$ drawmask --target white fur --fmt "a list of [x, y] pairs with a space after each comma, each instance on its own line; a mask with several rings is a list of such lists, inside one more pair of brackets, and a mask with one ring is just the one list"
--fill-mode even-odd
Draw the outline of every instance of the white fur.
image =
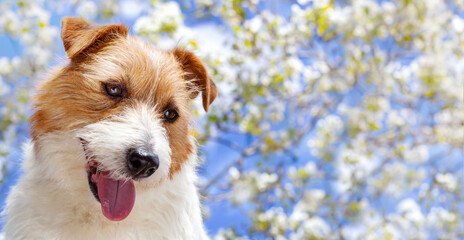
[[130, 177], [124, 175], [126, 166], [126, 156], [128, 148], [134, 148], [140, 151], [158, 155], [160, 163], [156, 173], [147, 179], [143, 180], [145, 182], [157, 183], [167, 178], [171, 164], [171, 151], [165, 129], [162, 126], [160, 118], [153, 109], [143, 104], [139, 104], [133, 108], [127, 108], [125, 112], [118, 116], [113, 116], [109, 118], [87, 126], [77, 132], [78, 136], [86, 141], [89, 152], [96, 161], [100, 163], [103, 169], [108, 170], [116, 174], [113, 178], [118, 179], [126, 179]]
[[[202, 220], [198, 193], [195, 185], [196, 179], [195, 165], [197, 161], [195, 153], [191, 155], [180, 171], [170, 179], [168, 175], [171, 162], [169, 143], [164, 129], [155, 113], [145, 106], [141, 105], [125, 111], [122, 115], [109, 118], [72, 132], [56, 132], [40, 137], [37, 141], [25, 143], [25, 159], [23, 163], [24, 174], [8, 196], [5, 211], [6, 216], [5, 235], [6, 239], [207, 239]], [[143, 147], [159, 155], [160, 168], [150, 177], [140, 182], [134, 181], [136, 189], [136, 202], [129, 216], [122, 221], [114, 222], [104, 217], [99, 204], [90, 191], [87, 178], [86, 166], [87, 162], [79, 137], [84, 138], [88, 143], [88, 148], [92, 153], [95, 161], [100, 162], [104, 168], [115, 171], [115, 177], [126, 178], [121, 170], [125, 162], [124, 155], [128, 147]], [[191, 143], [195, 141], [190, 137]]]

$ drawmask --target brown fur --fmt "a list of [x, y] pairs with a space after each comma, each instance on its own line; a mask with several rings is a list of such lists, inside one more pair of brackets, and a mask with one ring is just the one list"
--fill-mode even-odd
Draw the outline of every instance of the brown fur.
[[[208, 107], [214, 100], [217, 94], [217, 90], [215, 84], [208, 78], [207, 71], [201, 60], [192, 53], [181, 49], [173, 49], [173, 53], [181, 64], [184, 71], [186, 72], [185, 77], [186, 80], [193, 80], [193, 85], [201, 86], [203, 105], [205, 111], [208, 111]], [[194, 98], [198, 95], [198, 91], [196, 91], [189, 97]]]
[[121, 25], [108, 25], [104, 26], [92, 25], [88, 23], [82, 18], [70, 17], [64, 17], [62, 20], [62, 26], [61, 37], [63, 41], [64, 47], [69, 59], [75, 57], [82, 52], [92, 46], [96, 46], [100, 43], [108, 43], [111, 39], [120, 37], [121, 36], [127, 36], [128, 30], [125, 26]]
[[[188, 101], [202, 91], [203, 105], [206, 112], [216, 96], [217, 92], [215, 85], [209, 78], [205, 67], [195, 55], [185, 50], [161, 51], [146, 43], [138, 37], [127, 36], [128, 29], [121, 25], [108, 25], [102, 26], [92, 25], [79, 18], [64, 18], [62, 24], [62, 38], [67, 55], [71, 60], [67, 65], [53, 73], [49, 80], [42, 83], [34, 100], [35, 113], [30, 117], [31, 133], [33, 139], [37, 139], [44, 134], [54, 131], [73, 130], [98, 121], [112, 115], [118, 115], [125, 107], [134, 107], [140, 103], [153, 107], [158, 112], [161, 119], [163, 112], [168, 104], [177, 108], [179, 117], [174, 123], [163, 122], [167, 131], [172, 152], [172, 162], [170, 172], [170, 176], [179, 171], [193, 150], [188, 138], [191, 117], [188, 107]], [[121, 99], [110, 98], [106, 93], [101, 83], [117, 82], [125, 87], [127, 94]]]

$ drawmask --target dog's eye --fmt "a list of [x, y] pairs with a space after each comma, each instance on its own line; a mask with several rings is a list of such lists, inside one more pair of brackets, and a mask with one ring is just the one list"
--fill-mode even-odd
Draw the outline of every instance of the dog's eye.
[[177, 111], [176, 111], [173, 109], [169, 109], [164, 112], [164, 116], [165, 120], [169, 122], [173, 122], [177, 119], [179, 115], [178, 115]]
[[108, 95], [112, 97], [116, 97], [118, 98], [123, 97], [123, 89], [121, 85], [117, 84], [105, 83], [104, 86], [105, 90]]

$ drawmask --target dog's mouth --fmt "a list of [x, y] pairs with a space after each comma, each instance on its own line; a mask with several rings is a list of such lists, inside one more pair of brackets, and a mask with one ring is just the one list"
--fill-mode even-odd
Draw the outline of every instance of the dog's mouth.
[[87, 162], [86, 170], [88, 175], [88, 181], [90, 190], [94, 196], [101, 205], [102, 212], [104, 216], [113, 221], [119, 221], [125, 219], [130, 214], [135, 202], [135, 188], [132, 180], [122, 180], [114, 179], [110, 176], [115, 175], [110, 171], [105, 171], [101, 165], [93, 159], [93, 156], [88, 149], [86, 140], [80, 139], [86, 156]]
[[98, 172], [98, 163], [92, 160], [90, 160], [89, 162], [88, 160], [87, 167], [88, 181], [90, 189], [92, 193], [98, 202], [100, 202], [100, 199], [98, 193], [98, 188], [96, 182], [96, 176]]

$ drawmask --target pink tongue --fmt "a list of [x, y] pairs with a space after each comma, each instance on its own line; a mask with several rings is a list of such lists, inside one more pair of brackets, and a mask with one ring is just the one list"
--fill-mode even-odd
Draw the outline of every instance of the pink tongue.
[[111, 173], [107, 171], [105, 172], [97, 173], [97, 183], [98, 193], [101, 205], [101, 208], [104, 216], [113, 221], [119, 221], [125, 219], [130, 213], [134, 205], [135, 199], [135, 188], [132, 180], [125, 181], [121, 180], [117, 180], [111, 179], [108, 175]]

